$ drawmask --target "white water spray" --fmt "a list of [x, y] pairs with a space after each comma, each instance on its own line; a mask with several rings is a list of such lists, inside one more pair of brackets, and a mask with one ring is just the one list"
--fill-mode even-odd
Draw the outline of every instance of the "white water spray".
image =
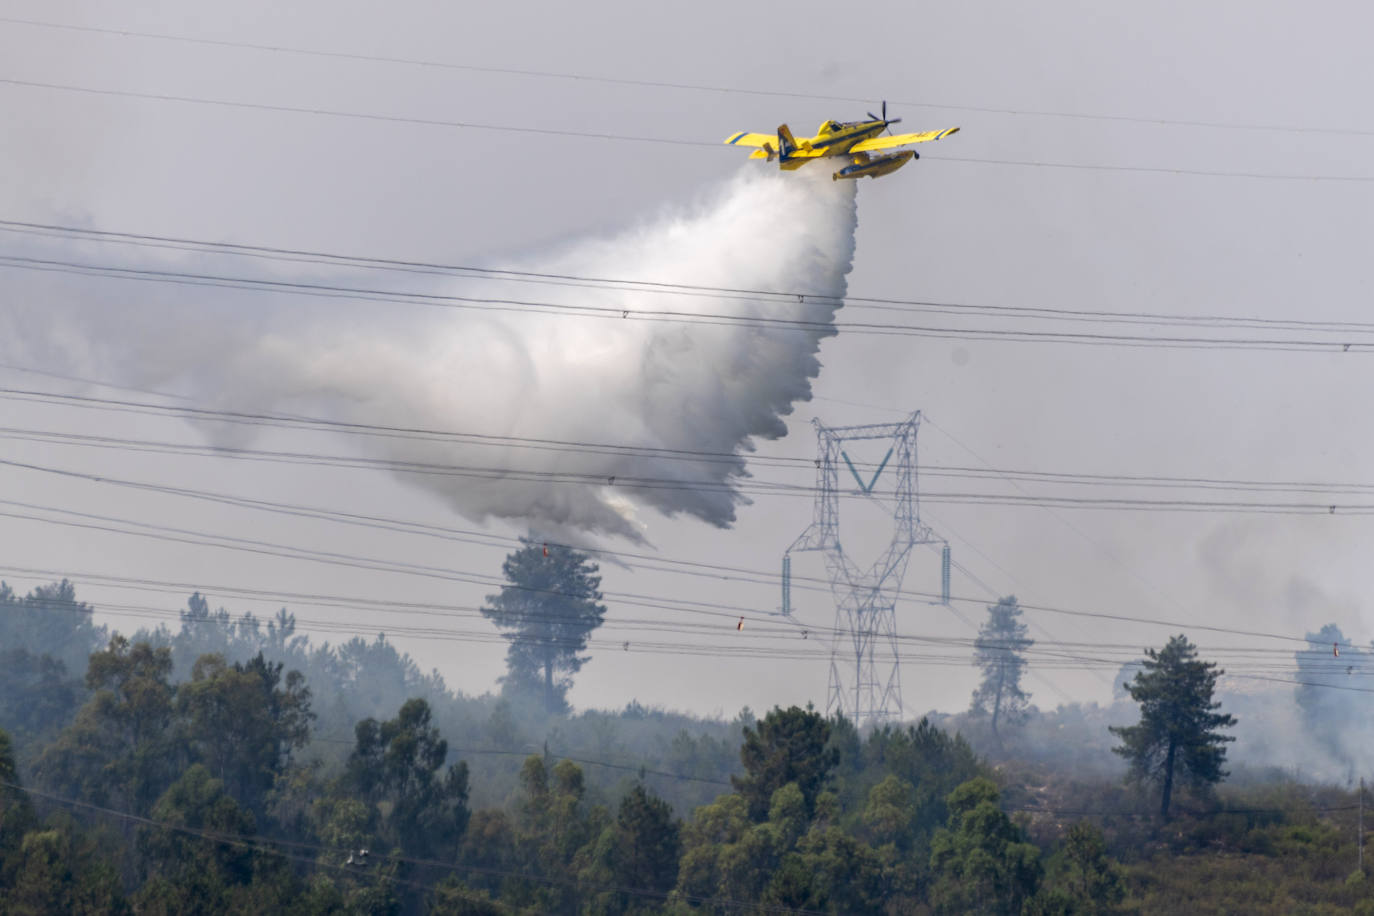
[[[812, 293], [817, 299], [635, 289], [446, 279], [430, 293], [557, 304], [560, 311], [423, 308], [397, 304], [255, 294], [143, 284], [63, 309], [39, 307], [41, 282], [23, 302], [35, 309], [17, 330], [28, 360], [10, 350], [8, 361], [34, 363], [35, 352], [69, 371], [131, 384], [171, 384], [201, 402], [257, 412], [309, 413], [352, 422], [455, 431], [510, 438], [500, 444], [413, 438], [367, 439], [389, 459], [510, 472], [505, 476], [399, 475], [408, 483], [433, 491], [465, 517], [514, 519], [546, 532], [588, 532], [643, 539], [640, 506], [729, 526], [746, 497], [733, 486], [747, 474], [742, 453], [786, 431], [782, 419], [810, 395], [810, 381], [819, 371], [818, 349], [843, 296], [854, 250], [855, 189], [827, 175], [748, 170], [698, 207], [661, 217], [613, 238], [584, 241], [513, 267], [538, 273], [702, 287]], [[629, 449], [551, 448], [523, 440], [615, 444]], [[768, 324], [777, 320], [816, 322], [804, 330]]]

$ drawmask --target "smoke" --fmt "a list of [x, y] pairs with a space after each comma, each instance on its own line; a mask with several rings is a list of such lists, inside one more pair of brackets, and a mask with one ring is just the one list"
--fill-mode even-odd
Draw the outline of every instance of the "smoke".
[[[201, 403], [257, 412], [293, 411], [358, 423], [457, 431], [505, 438], [498, 444], [433, 438], [372, 438], [367, 447], [393, 460], [469, 468], [476, 477], [400, 474], [408, 484], [426, 488], [470, 520], [494, 517], [521, 521], [542, 532], [607, 534], [642, 541], [645, 507], [729, 527], [747, 498], [737, 487], [748, 476], [744, 456], [757, 440], [780, 437], [795, 403], [807, 400], [820, 366], [818, 351], [846, 289], [857, 219], [854, 184], [816, 174], [747, 170], [698, 204], [663, 214], [615, 237], [579, 241], [511, 266], [544, 274], [735, 289], [816, 293], [818, 298], [704, 295], [697, 291], [498, 281], [386, 275], [292, 275], [302, 282], [394, 288], [403, 281], [412, 292], [543, 304], [485, 308], [436, 307], [336, 298], [37, 275], [12, 288], [5, 360], [133, 385], [171, 387]], [[163, 256], [154, 266], [244, 272], [243, 262], [202, 264], [210, 255]], [[217, 444], [248, 433], [207, 425]], [[768, 324], [778, 320], [816, 322], [804, 330]], [[579, 444], [552, 448], [522, 439]], [[631, 448], [594, 449], [581, 444], [612, 444]]]
[[[1374, 750], [1374, 720], [1367, 701], [1374, 656], [1351, 645], [1365, 629], [1363, 604], [1356, 596], [1340, 595], [1324, 584], [1322, 558], [1340, 552], [1342, 536], [1317, 520], [1295, 519], [1278, 529], [1248, 520], [1233, 520], [1215, 527], [1198, 545], [1198, 555], [1216, 604], [1236, 610], [1255, 628], [1305, 633], [1311, 645], [1277, 657], [1270, 656], [1248, 677], [1222, 677], [1223, 710], [1238, 718], [1229, 759], [1254, 768], [1275, 767], [1305, 778], [1348, 783]], [[1245, 669], [1247, 659], [1215, 659], [1225, 669]], [[1332, 643], [1339, 643], [1340, 655], [1333, 655]], [[1357, 631], [1347, 637], [1343, 626]]]

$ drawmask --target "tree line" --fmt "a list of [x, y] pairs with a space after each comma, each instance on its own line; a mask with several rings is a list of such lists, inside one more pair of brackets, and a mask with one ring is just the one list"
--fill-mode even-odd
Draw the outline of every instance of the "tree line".
[[[732, 723], [694, 723], [631, 703], [621, 713], [571, 713], [566, 695], [590, 634], [606, 615], [594, 566], [585, 555], [530, 542], [506, 560], [507, 587], [488, 600], [487, 614], [511, 636], [502, 694], [479, 707], [457, 696], [382, 639], [313, 647], [285, 610], [268, 622], [211, 610], [207, 598], [193, 594], [175, 632], [162, 627], [127, 638], [98, 627], [68, 582], [39, 588], [22, 598], [0, 585], [0, 625], [8, 648], [0, 662], [0, 898], [6, 912], [560, 913], [919, 912], [1068, 913], [1165, 910], [1198, 891], [1193, 868], [1217, 851], [1285, 863], [1290, 878], [1270, 899], [1300, 892], [1348, 909], [1374, 903], [1353, 872], [1330, 869], [1350, 856], [1335, 815], [1314, 815], [1311, 797], [1271, 796], [1258, 805], [1218, 798], [1232, 719], [1213, 697], [1218, 671], [1181, 635], [1147, 656], [1127, 690], [1139, 707], [1139, 722], [1112, 729], [1138, 792], [1072, 784], [1065, 774], [1033, 789], [1005, 762], [992, 766], [963, 738], [923, 721], [863, 731], [807, 707], [775, 708], [758, 720], [746, 711]], [[984, 676], [970, 703], [997, 736], [1026, 719], [1030, 695], [1020, 686], [1029, 640], [1014, 597], [991, 607], [974, 652]], [[638, 728], [658, 757], [636, 768], [609, 760], [609, 745]], [[449, 744], [477, 709], [485, 738], [500, 736], [498, 753]], [[1064, 812], [1042, 803], [1052, 789], [1080, 799]], [[535, 753], [511, 754], [532, 737]]]

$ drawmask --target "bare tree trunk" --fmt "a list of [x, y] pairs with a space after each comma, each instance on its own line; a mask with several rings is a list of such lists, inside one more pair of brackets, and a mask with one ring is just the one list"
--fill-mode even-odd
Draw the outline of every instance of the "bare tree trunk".
[[1161, 816], [1167, 821], [1171, 799], [1175, 758], [1177, 745], [1175, 739], [1170, 739], [1165, 765], [1162, 794], [1161, 809]]
[[997, 728], [1003, 696], [1003, 687], [1005, 679], [1005, 670], [1003, 666], [999, 664], [997, 688], [995, 695], [991, 724], [992, 733], [999, 750], [1003, 747]]

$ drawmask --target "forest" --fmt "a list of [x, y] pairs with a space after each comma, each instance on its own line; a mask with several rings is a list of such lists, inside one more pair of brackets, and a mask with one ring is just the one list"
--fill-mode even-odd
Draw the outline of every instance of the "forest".
[[[299, 633], [290, 611], [266, 620], [212, 608], [203, 595], [191, 594], [174, 630], [164, 625], [123, 636], [102, 626], [66, 580], [22, 594], [0, 591], [0, 900], [6, 913], [532, 914], [537, 913], [1374, 913], [1358, 840], [1366, 798], [1354, 780], [1303, 781], [1292, 772], [1246, 768], [1226, 759], [1234, 717], [1212, 698], [1217, 672], [1182, 635], [1148, 652], [1134, 680], [1124, 686], [1140, 715], [1115, 721], [1091, 704], [1040, 711], [1020, 685], [1025, 631], [1011, 597], [990, 608], [974, 659], [985, 675], [968, 713], [864, 729], [806, 706], [742, 712], [728, 722], [629, 703], [617, 711], [571, 710], [565, 692], [581, 664], [577, 640], [604, 617], [593, 568], [574, 555], [547, 566], [562, 590], [532, 584], [517, 552], [506, 563], [507, 587], [483, 610], [509, 637], [508, 673], [498, 694], [464, 697], [382, 637], [320, 644]], [[1309, 704], [1335, 701], [1309, 687]]]

